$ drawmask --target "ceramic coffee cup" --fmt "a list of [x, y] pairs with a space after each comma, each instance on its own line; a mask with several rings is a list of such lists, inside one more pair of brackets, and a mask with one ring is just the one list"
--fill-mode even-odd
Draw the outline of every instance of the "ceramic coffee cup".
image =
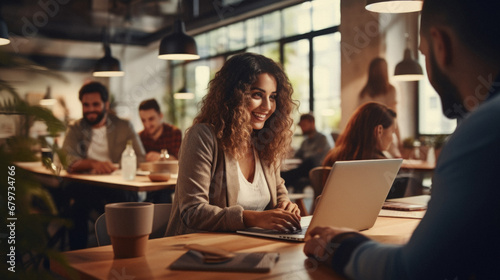
[[124, 202], [120, 203], [105, 204], [106, 222], [106, 227], [112, 243], [115, 258], [130, 258], [144, 256], [146, 251], [146, 244], [152, 229], [154, 209], [154, 204], [147, 202]]

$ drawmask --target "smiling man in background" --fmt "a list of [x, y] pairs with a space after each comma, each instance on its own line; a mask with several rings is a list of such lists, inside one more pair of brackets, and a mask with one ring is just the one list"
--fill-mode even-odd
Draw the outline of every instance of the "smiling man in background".
[[[116, 169], [121, 159], [121, 155], [126, 146], [128, 140], [132, 140], [138, 163], [144, 161], [145, 153], [142, 145], [130, 122], [109, 113], [109, 95], [105, 86], [97, 82], [90, 82], [82, 87], [79, 92], [79, 98], [82, 104], [83, 118], [68, 127], [62, 149], [67, 153], [68, 173], [110, 174]], [[87, 248], [88, 222], [90, 212], [93, 208], [99, 213], [103, 213], [105, 203], [137, 200], [137, 193], [115, 189], [98, 187], [79, 183], [69, 183], [64, 187], [69, 200], [74, 201], [69, 206], [69, 214], [75, 224], [69, 233], [70, 249], [76, 249]]]
[[[161, 112], [158, 102], [154, 99], [146, 99], [139, 106], [139, 115], [145, 129], [138, 134], [146, 151], [146, 161], [151, 162], [158, 161], [160, 158], [160, 153], [162, 149], [167, 149], [170, 156], [168, 160], [177, 159], [182, 138], [182, 134], [181, 130], [174, 126], [163, 122], [163, 115]], [[169, 189], [166, 189], [147, 193], [146, 201], [157, 203], [171, 203], [172, 201], [171, 196], [174, 191]]]

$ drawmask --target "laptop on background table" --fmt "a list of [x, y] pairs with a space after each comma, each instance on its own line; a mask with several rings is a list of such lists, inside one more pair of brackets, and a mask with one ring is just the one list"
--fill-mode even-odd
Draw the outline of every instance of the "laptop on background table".
[[237, 233], [256, 236], [296, 241], [303, 241], [308, 230], [318, 226], [326, 226], [345, 227], [360, 230], [371, 228], [374, 224], [402, 163], [402, 159], [380, 159], [378, 160], [337, 161], [333, 166], [326, 181], [322, 194], [314, 213], [312, 216], [302, 217], [301, 223], [302, 231], [297, 233], [284, 233], [273, 230], [267, 230], [255, 227], [237, 231]]

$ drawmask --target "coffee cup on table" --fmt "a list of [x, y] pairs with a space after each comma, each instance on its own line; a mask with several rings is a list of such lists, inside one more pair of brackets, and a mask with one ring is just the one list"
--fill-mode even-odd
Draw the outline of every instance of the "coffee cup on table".
[[111, 241], [115, 258], [130, 258], [145, 256], [147, 242], [152, 229], [154, 209], [154, 204], [147, 202], [123, 202], [119, 203], [105, 204], [106, 221], [106, 225]]

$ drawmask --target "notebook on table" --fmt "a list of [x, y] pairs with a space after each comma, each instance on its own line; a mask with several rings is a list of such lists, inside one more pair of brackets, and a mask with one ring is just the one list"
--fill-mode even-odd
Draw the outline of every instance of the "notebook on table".
[[319, 226], [326, 226], [345, 227], [360, 230], [364, 230], [370, 228], [374, 225], [382, 206], [402, 163], [402, 159], [381, 159], [375, 160], [337, 161], [333, 166], [327, 179], [320, 199], [313, 215], [306, 217], [302, 217], [301, 224], [302, 228], [301, 232], [286, 233], [258, 228], [252, 228], [238, 231], [236, 233], [295, 241], [303, 241], [309, 229]]

